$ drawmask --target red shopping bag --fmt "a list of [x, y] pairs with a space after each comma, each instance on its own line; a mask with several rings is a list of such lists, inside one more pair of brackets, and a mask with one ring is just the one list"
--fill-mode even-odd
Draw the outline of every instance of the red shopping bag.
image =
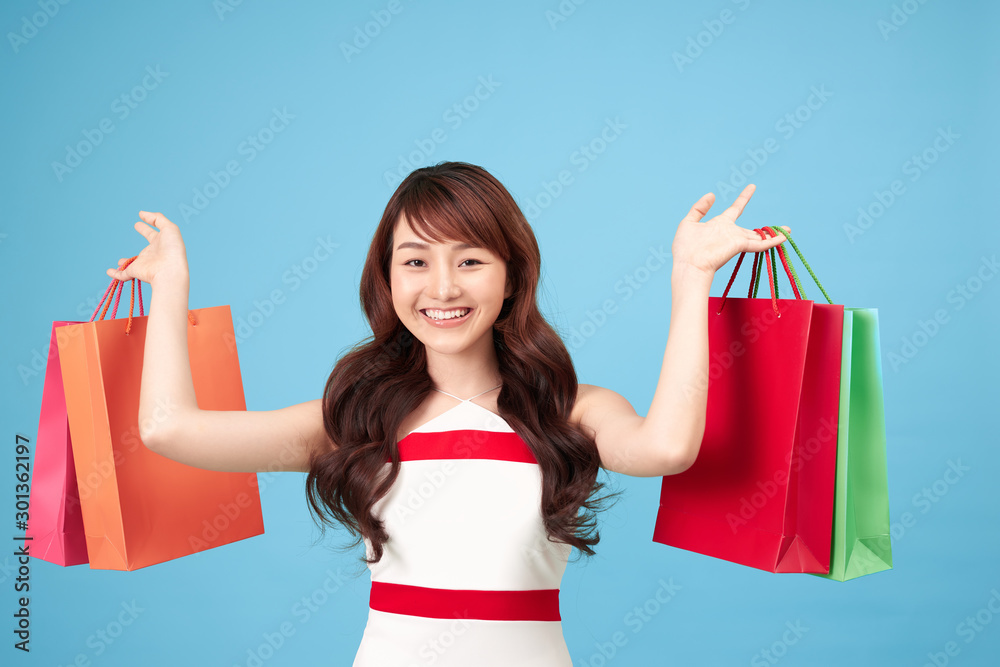
[[81, 323], [58, 321], [53, 323], [44, 383], [34, 459], [32, 465], [28, 520], [26, 538], [31, 540], [31, 556], [62, 566], [88, 563], [84, 529], [72, 452], [56, 335], [65, 333], [64, 326]]
[[764, 253], [772, 295], [770, 300], [752, 298], [759, 283], [760, 253], [755, 256], [754, 277], [747, 299], [726, 297], [745, 254], [741, 254], [723, 297], [710, 297], [708, 326], [710, 365], [705, 433], [697, 461], [685, 472], [663, 478], [653, 541], [769, 571], [827, 573], [830, 565], [844, 306], [806, 300], [782, 246], [776, 247], [796, 298], [778, 299], [774, 250]]
[[[128, 320], [104, 319], [117, 283], [116, 309], [122, 283], [116, 280], [109, 286], [100, 320], [65, 327], [68, 334], [57, 339], [90, 568], [133, 570], [264, 533], [256, 474], [206, 471], [179, 463], [146, 449], [139, 436], [138, 406], [147, 317], [132, 317], [131, 306]], [[199, 408], [206, 410], [246, 410], [236, 348], [228, 342], [235, 339], [229, 306], [189, 310], [188, 347], [193, 383]]]

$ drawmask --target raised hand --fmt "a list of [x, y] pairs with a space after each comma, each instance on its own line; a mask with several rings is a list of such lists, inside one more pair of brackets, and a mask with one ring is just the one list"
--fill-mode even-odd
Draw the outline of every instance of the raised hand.
[[[711, 276], [739, 252], [759, 252], [777, 246], [787, 239], [783, 234], [764, 240], [754, 231], [735, 224], [755, 190], [755, 185], [751, 184], [746, 187], [729, 208], [706, 222], [701, 222], [716, 200], [713, 193], [706, 194], [695, 204], [679, 224], [672, 245], [673, 262], [675, 267], [689, 267], [703, 272]], [[785, 230], [790, 231], [790, 227], [782, 226]]]
[[118, 261], [118, 268], [107, 269], [107, 275], [117, 280], [126, 280], [137, 278], [154, 286], [158, 277], [169, 276], [173, 279], [179, 276], [187, 276], [188, 268], [185, 248], [179, 228], [162, 214], [140, 211], [141, 221], [135, 223], [134, 227], [149, 243], [138, 255], [134, 261], [122, 270], [121, 266], [127, 261], [125, 257]]

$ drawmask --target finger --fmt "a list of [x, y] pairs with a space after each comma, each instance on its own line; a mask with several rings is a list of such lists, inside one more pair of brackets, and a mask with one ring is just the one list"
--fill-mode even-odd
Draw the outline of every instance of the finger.
[[[771, 227], [765, 227], [760, 229], [764, 232], [765, 237], [763, 239], [758, 235], [757, 241], [765, 245], [764, 249], [769, 249], [780, 245], [786, 241], [787, 237], [783, 234], [776, 233]], [[788, 227], [780, 227], [784, 229], [791, 231]]]
[[727, 208], [721, 215], [725, 216], [732, 221], [739, 217], [755, 191], [755, 184], [749, 184], [740, 194], [730, 207]]
[[134, 223], [134, 227], [139, 233], [143, 235], [146, 240], [151, 243], [159, 232], [155, 228], [144, 222], [140, 221]]
[[684, 218], [684, 221], [697, 222], [701, 221], [711, 208], [715, 200], [714, 193], [710, 192], [701, 197], [690, 210]]
[[[785, 234], [776, 233], [772, 227], [767, 227], [766, 232], [772, 237], [776, 237], [776, 239], [772, 238], [771, 240], [776, 240], [775, 245], [779, 245], [789, 239]], [[779, 228], [790, 232], [790, 227], [786, 226], [779, 226]]]
[[149, 224], [150, 224], [161, 229], [166, 226], [175, 225], [161, 213], [155, 212], [140, 211], [139, 214], [141, 219]]

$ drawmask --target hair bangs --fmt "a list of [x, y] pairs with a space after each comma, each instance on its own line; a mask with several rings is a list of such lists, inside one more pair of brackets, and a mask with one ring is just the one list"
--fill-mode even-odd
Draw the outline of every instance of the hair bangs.
[[511, 251], [500, 226], [500, 222], [486, 202], [472, 192], [457, 189], [451, 190], [429, 179], [417, 187], [410, 189], [400, 203], [400, 211], [416, 235], [425, 241], [466, 243], [489, 250], [506, 261], [510, 261]]

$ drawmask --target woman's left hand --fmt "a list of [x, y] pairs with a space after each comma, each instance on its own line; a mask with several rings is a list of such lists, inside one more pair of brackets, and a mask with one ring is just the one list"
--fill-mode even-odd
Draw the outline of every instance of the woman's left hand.
[[[755, 185], [751, 184], [746, 187], [729, 208], [706, 222], [701, 222], [716, 200], [713, 193], [706, 194], [694, 205], [679, 225], [672, 244], [673, 267], [689, 267], [703, 272], [710, 277], [738, 253], [764, 251], [780, 244], [787, 239], [783, 234], [763, 240], [758, 233], [734, 224], [755, 191]], [[790, 232], [788, 226], [780, 227]]]

